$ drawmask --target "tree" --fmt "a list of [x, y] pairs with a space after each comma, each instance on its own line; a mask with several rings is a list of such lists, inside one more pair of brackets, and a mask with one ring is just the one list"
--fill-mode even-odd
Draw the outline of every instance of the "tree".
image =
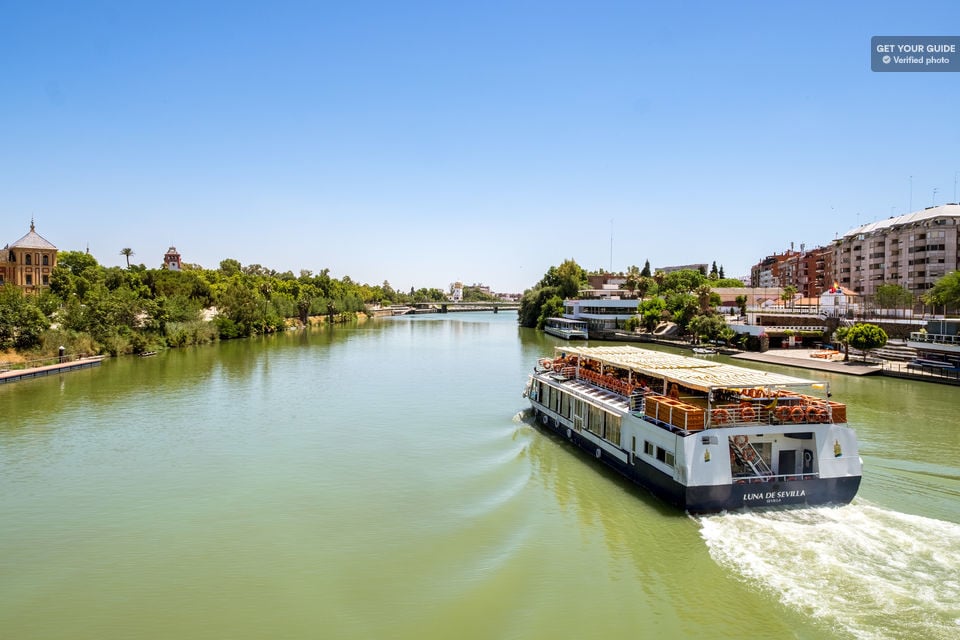
[[923, 296], [924, 303], [937, 306], [940, 305], [955, 309], [960, 308], [960, 271], [954, 271], [945, 275], [936, 282], [931, 290]]
[[736, 296], [735, 301], [739, 308], [740, 314], [741, 316], [745, 316], [747, 312], [747, 296], [743, 294]]
[[837, 328], [833, 335], [833, 340], [844, 347], [844, 362], [849, 361], [849, 335], [850, 327], [842, 326]]
[[640, 269], [636, 265], [631, 265], [627, 271], [625, 282], [626, 288], [633, 292], [638, 288], [641, 277]]
[[692, 292], [702, 285], [708, 282], [708, 278], [697, 270], [692, 270], [686, 269], [671, 272], [663, 277], [663, 281], [659, 293], [662, 295], [667, 292], [672, 291], [680, 293], [687, 293]]
[[0, 287], [0, 349], [14, 348], [19, 349], [29, 349], [39, 344], [43, 333], [49, 326], [49, 322], [36, 304], [32, 296], [27, 296], [16, 286], [8, 284]]
[[657, 270], [652, 277], [657, 288], [655, 293], [660, 294], [664, 284], [666, 278], [666, 274], [662, 271]]
[[709, 274], [709, 278], [712, 280], [716, 280], [720, 278], [719, 273], [716, 261], [713, 261]]
[[695, 291], [697, 298], [699, 309], [702, 314], [706, 314], [713, 308], [713, 297], [719, 298], [718, 294], [714, 294], [709, 284], [706, 283], [699, 286]]
[[640, 275], [647, 278], [651, 277], [651, 271], [650, 264], [649, 260], [645, 260], [644, 266], [641, 271]]
[[219, 270], [224, 276], [229, 277], [240, 272], [242, 269], [241, 263], [234, 259], [228, 258], [223, 260], [219, 264]]
[[539, 287], [525, 291], [520, 301], [520, 307], [518, 313], [518, 321], [520, 326], [532, 328], [537, 326], [542, 313], [542, 310], [547, 301], [556, 296], [558, 297], [558, 289], [555, 287]]
[[638, 280], [636, 287], [636, 290], [640, 298], [645, 298], [647, 293], [650, 289], [654, 283], [652, 278], [644, 276], [641, 276]]
[[699, 312], [699, 304], [696, 296], [690, 293], [684, 293], [670, 292], [666, 297], [666, 307], [671, 313], [673, 322], [677, 324], [682, 334], [686, 332], [690, 321]]
[[558, 296], [553, 296], [545, 301], [541, 308], [541, 312], [537, 322], [537, 328], [541, 330], [543, 329], [548, 318], [559, 317], [563, 314], [563, 299]]
[[850, 346], [863, 351], [863, 358], [865, 362], [870, 350], [884, 346], [887, 342], [888, 337], [882, 328], [876, 325], [868, 323], [859, 323], [849, 328], [846, 339]]
[[703, 338], [710, 340], [714, 340], [723, 338], [724, 331], [727, 327], [726, 323], [722, 317], [718, 315], [713, 314], [711, 315], [698, 315], [692, 318], [689, 323], [689, 330], [693, 336], [696, 343]]
[[538, 285], [540, 287], [557, 287], [561, 298], [570, 298], [576, 296], [580, 289], [587, 284], [586, 273], [573, 259], [567, 259], [560, 265], [556, 267], [550, 267]]
[[784, 289], [780, 297], [786, 307], [786, 303], [791, 302], [791, 307], [795, 296], [798, 290], [796, 286], [791, 285], [787, 285]]
[[882, 284], [877, 287], [874, 298], [876, 306], [881, 309], [899, 309], [912, 306], [913, 301], [913, 297], [909, 290], [902, 286], [897, 284]]
[[130, 257], [135, 255], [133, 249], [128, 247], [126, 247], [120, 250], [120, 255], [123, 255], [126, 259], [126, 265], [129, 270], [130, 267]]
[[641, 317], [641, 323], [648, 332], [652, 332], [661, 321], [666, 307], [665, 301], [658, 296], [653, 298], [644, 300], [638, 305], [638, 312]]
[[93, 269], [99, 266], [97, 260], [88, 253], [77, 251], [59, 251], [57, 258], [57, 265], [69, 270], [74, 276], [79, 276], [89, 269]]

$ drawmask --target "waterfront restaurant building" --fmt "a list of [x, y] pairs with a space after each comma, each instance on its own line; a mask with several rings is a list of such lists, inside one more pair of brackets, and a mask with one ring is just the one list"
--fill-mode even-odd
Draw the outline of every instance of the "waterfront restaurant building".
[[0, 285], [11, 284], [19, 287], [26, 293], [38, 293], [41, 288], [49, 286], [51, 273], [56, 264], [58, 250], [55, 246], [36, 232], [33, 221], [31, 221], [29, 232], [18, 240], [5, 246], [0, 253]]

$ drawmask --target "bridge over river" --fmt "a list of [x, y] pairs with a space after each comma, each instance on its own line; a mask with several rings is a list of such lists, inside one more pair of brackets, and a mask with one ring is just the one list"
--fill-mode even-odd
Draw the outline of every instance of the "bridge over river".
[[518, 311], [520, 306], [518, 302], [500, 301], [492, 302], [488, 301], [466, 302], [444, 301], [440, 302], [427, 302], [410, 305], [396, 305], [370, 310], [374, 316], [387, 316], [417, 314], [434, 313], [444, 314], [453, 312], [484, 311], [498, 313], [502, 311]]

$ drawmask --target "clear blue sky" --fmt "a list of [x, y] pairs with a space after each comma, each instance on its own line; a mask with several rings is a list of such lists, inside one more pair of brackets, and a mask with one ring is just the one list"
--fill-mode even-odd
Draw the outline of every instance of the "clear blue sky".
[[960, 161], [960, 73], [871, 73], [870, 38], [875, 35], [960, 35], [960, 2], [861, 2], [471, 2], [1, 2], [0, 13], [0, 244], [19, 239], [35, 216], [38, 232], [62, 249], [86, 248], [104, 265], [123, 265], [120, 248], [133, 247], [135, 260], [157, 268], [167, 247], [175, 244], [185, 260], [213, 269], [226, 257], [288, 271], [329, 269], [334, 276], [404, 289], [483, 281], [497, 291], [521, 291], [568, 257], [588, 269], [717, 261], [733, 277], [772, 252], [821, 245], [861, 223], [909, 212], [911, 180], [913, 209], [952, 200]]

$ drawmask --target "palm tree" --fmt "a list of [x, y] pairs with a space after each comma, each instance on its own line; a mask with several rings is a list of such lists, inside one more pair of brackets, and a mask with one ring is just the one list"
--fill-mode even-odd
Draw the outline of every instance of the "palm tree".
[[792, 285], [788, 285], [782, 289], [783, 291], [780, 297], [783, 302], [785, 308], [787, 302], [791, 302], [791, 308], [793, 307], [794, 297], [798, 291], [797, 287]]
[[701, 313], [705, 314], [709, 312], [711, 308], [710, 300], [712, 291], [710, 284], [703, 284], [696, 288], [695, 294], [697, 297], [699, 307]]
[[121, 255], [125, 256], [128, 270], [130, 266], [130, 257], [135, 255], [133, 250], [128, 247], [124, 247], [126, 248], [121, 249], [120, 254]]
[[849, 362], [849, 333], [850, 327], [842, 326], [836, 329], [833, 335], [833, 340], [844, 347], [844, 362]]

